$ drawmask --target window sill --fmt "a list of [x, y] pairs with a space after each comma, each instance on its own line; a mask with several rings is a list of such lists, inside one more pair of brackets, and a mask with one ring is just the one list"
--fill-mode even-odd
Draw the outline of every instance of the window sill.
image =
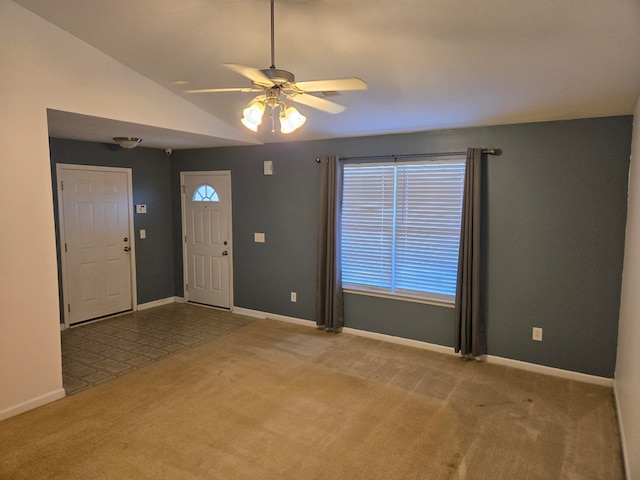
[[395, 294], [389, 294], [358, 289], [350, 288], [343, 288], [343, 292], [353, 294], [376, 297], [409, 302], [425, 304], [447, 308], [455, 308], [455, 304], [450, 302], [443, 301], [432, 299], [420, 298]]

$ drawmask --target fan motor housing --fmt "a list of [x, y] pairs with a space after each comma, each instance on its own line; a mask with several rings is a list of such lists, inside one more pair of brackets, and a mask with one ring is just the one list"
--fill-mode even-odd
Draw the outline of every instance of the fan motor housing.
[[274, 84], [279, 85], [286, 83], [295, 83], [295, 78], [294, 74], [288, 71], [275, 68], [265, 69], [260, 71], [274, 83]]

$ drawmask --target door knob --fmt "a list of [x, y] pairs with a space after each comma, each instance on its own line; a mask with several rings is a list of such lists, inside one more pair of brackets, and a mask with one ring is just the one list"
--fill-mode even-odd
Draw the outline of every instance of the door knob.
[[228, 251], [223, 251], [222, 254], [222, 256], [226, 256], [228, 255]]
[[132, 249], [128, 246], [125, 246], [124, 249], [125, 252], [128, 252]]

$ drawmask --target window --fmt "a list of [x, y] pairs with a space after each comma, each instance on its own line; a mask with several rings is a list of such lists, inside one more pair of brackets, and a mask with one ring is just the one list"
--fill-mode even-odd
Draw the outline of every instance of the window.
[[343, 196], [341, 226], [342, 256], [342, 279], [344, 288], [353, 290], [453, 304], [455, 297], [465, 165], [464, 157], [451, 160], [414, 164], [371, 164], [345, 165], [343, 179]]
[[192, 197], [192, 202], [219, 202], [219, 198], [217, 193], [211, 185], [205, 184], [198, 187], [195, 191]]

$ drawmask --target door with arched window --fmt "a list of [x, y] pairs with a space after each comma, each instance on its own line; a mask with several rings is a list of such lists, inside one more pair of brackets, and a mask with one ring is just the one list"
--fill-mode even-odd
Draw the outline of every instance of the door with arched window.
[[231, 278], [232, 274], [231, 215], [231, 179], [229, 170], [220, 172], [181, 172], [183, 221], [185, 301], [229, 309], [232, 304]]

